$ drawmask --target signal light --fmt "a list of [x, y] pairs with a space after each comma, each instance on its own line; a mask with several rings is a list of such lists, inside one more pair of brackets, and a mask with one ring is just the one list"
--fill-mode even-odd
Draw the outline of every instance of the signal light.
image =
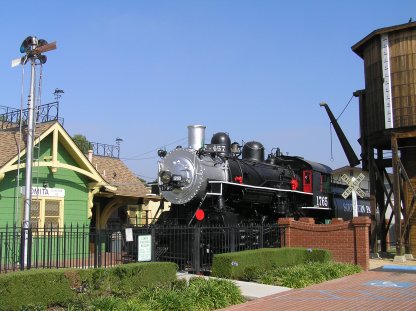
[[198, 221], [202, 221], [205, 217], [205, 214], [203, 210], [202, 209], [198, 209], [195, 213], [195, 216]]

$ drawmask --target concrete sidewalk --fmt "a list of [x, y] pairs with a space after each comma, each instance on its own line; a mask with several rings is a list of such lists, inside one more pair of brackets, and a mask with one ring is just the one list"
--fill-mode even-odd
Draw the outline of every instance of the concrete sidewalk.
[[[230, 280], [233, 282], [240, 288], [243, 296], [248, 300], [252, 300], [280, 293], [291, 290], [291, 288], [254, 283], [255, 282], [247, 282], [234, 280]], [[208, 279], [212, 277], [194, 275], [185, 273], [178, 273], [177, 275], [178, 279], [184, 279], [188, 280], [193, 277], [203, 277]]]

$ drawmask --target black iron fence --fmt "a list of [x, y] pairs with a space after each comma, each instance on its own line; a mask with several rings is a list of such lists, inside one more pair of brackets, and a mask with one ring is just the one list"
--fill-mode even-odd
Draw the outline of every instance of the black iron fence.
[[60, 228], [52, 227], [24, 229], [20, 226], [8, 226], [0, 229], [0, 272], [6, 272], [36, 268], [74, 268], [107, 267], [129, 262], [144, 261], [168, 261], [177, 263], [180, 270], [196, 273], [209, 272], [214, 254], [269, 247], [281, 247], [281, 232], [277, 225], [259, 225], [227, 227], [172, 227], [150, 226], [97, 230], [86, 225], [73, 225]]

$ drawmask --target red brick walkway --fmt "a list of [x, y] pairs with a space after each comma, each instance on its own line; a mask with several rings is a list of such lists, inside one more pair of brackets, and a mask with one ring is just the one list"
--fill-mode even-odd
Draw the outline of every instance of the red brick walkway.
[[315, 285], [302, 289], [296, 289], [262, 298], [225, 309], [228, 311], [238, 311], [259, 310], [263, 311], [274, 310], [312, 310], [316, 311], [331, 310], [398, 310], [416, 310], [416, 273], [391, 272], [377, 271], [369, 271]]

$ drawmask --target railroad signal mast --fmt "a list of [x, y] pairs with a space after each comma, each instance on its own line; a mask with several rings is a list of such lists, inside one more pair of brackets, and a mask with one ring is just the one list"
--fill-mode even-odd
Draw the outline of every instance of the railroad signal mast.
[[24, 212], [23, 226], [24, 232], [23, 263], [23, 267], [27, 266], [28, 232], [30, 221], [30, 211], [32, 196], [32, 174], [33, 154], [34, 132], [35, 109], [34, 108], [36, 95], [35, 91], [36, 65], [42, 65], [46, 63], [47, 57], [41, 53], [44, 53], [56, 49], [56, 42], [49, 43], [43, 39], [38, 39], [34, 36], [28, 36], [22, 43], [20, 47], [20, 52], [26, 54], [20, 58], [12, 60], [12, 68], [20, 65], [24, 66], [30, 59], [31, 65], [30, 92], [28, 99], [28, 113], [27, 130], [26, 153], [25, 189]]

